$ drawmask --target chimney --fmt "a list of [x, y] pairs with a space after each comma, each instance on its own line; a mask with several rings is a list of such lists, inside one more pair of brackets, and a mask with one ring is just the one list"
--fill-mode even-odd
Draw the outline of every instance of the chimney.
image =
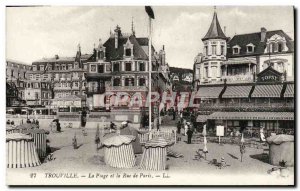
[[119, 48], [118, 47], [118, 39], [121, 35], [121, 30], [119, 26], [117, 24], [115, 31], [114, 29], [115, 34], [114, 32], [115, 42], [115, 49]]
[[57, 55], [55, 55], [55, 59], [58, 60], [59, 58], [59, 56]]
[[261, 42], [264, 42], [266, 37], [267, 29], [263, 27], [261, 29]]

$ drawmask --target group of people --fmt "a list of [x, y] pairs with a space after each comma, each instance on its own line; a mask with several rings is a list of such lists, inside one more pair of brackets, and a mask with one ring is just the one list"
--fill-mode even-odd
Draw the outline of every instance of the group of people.
[[183, 135], [186, 136], [187, 136], [187, 144], [191, 144], [192, 137], [194, 132], [194, 128], [193, 128], [191, 123], [181, 118], [178, 122], [177, 125], [177, 134], [180, 135], [181, 133], [181, 129], [184, 129], [184, 131]]

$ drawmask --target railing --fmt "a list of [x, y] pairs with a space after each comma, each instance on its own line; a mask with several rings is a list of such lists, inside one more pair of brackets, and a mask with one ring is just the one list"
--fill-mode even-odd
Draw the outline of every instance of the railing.
[[230, 108], [241, 109], [255, 108], [260, 109], [294, 109], [294, 103], [226, 103], [228, 104], [222, 103], [200, 103], [200, 109], [226, 109]]
[[110, 86], [105, 88], [107, 89], [105, 90], [110, 91], [129, 91], [127, 90], [132, 91], [147, 91], [147, 87], [143, 86]]
[[71, 90], [71, 87], [54, 87], [54, 90]]
[[[158, 130], [152, 130], [151, 132], [152, 136], [152, 140], [154, 138], [160, 137], [164, 137], [162, 138], [172, 141], [176, 143], [177, 141], [177, 135], [175, 131], [173, 130], [167, 129], [169, 130], [162, 130], [156, 131]], [[144, 134], [140, 134], [138, 135], [140, 140], [141, 144], [145, 144], [149, 139], [149, 134], [148, 130], [142, 129], [139, 130], [143, 131], [148, 132]]]
[[221, 80], [222, 79], [223, 82], [226, 78], [226, 82], [230, 83], [231, 82], [252, 82], [253, 80], [253, 75], [245, 74], [247, 75], [242, 75], [226, 76], [222, 76]]

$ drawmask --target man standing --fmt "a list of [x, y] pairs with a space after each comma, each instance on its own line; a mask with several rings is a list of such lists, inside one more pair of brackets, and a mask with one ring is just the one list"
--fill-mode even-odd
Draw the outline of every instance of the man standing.
[[191, 127], [189, 126], [191, 125], [188, 125], [187, 136], [188, 136], [187, 143], [187, 144], [191, 144], [192, 134], [193, 136], [193, 131]]

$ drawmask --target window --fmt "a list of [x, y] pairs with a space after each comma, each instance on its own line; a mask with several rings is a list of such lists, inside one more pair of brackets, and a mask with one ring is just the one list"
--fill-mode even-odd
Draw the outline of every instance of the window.
[[233, 48], [233, 54], [239, 54], [239, 49], [237, 48]]
[[208, 78], [208, 67], [204, 67], [204, 77], [207, 78]]
[[131, 71], [131, 64], [132, 63], [129, 62], [125, 63], [125, 71]]
[[212, 55], [216, 55], [216, 45], [212, 45]]
[[98, 73], [104, 73], [104, 65], [98, 65]]
[[134, 78], [125, 78], [125, 86], [134, 86]]
[[221, 45], [221, 55], [225, 55], [225, 46], [223, 45]]
[[90, 72], [96, 72], [96, 65], [91, 65]]
[[208, 46], [205, 46], [204, 49], [206, 57], [207, 55], [208, 57]]
[[139, 65], [139, 70], [141, 71], [145, 71], [145, 64], [142, 62], [140, 62]]
[[11, 70], [11, 76], [15, 75], [14, 74], [14, 70]]
[[211, 67], [212, 71], [212, 78], [216, 78], [217, 76], [217, 67]]
[[126, 49], [125, 52], [125, 56], [131, 56], [131, 49]]
[[74, 85], [74, 87], [78, 87], [79, 83], [78, 85], [78, 82], [75, 82]]
[[247, 53], [253, 53], [254, 51], [254, 47], [250, 45], [248, 46], [247, 47]]
[[115, 72], [119, 72], [119, 68], [120, 64], [118, 63], [114, 63], [113, 66], [113, 71]]
[[39, 92], [35, 92], [35, 99], [38, 99], [39, 98], [38, 93]]
[[283, 46], [280, 42], [278, 45], [278, 52], [282, 52], [283, 50]]
[[146, 81], [145, 78], [140, 78], [139, 81], [139, 86], [145, 86], [146, 85]]
[[120, 86], [120, 78], [115, 78], [113, 81], [113, 86]]

